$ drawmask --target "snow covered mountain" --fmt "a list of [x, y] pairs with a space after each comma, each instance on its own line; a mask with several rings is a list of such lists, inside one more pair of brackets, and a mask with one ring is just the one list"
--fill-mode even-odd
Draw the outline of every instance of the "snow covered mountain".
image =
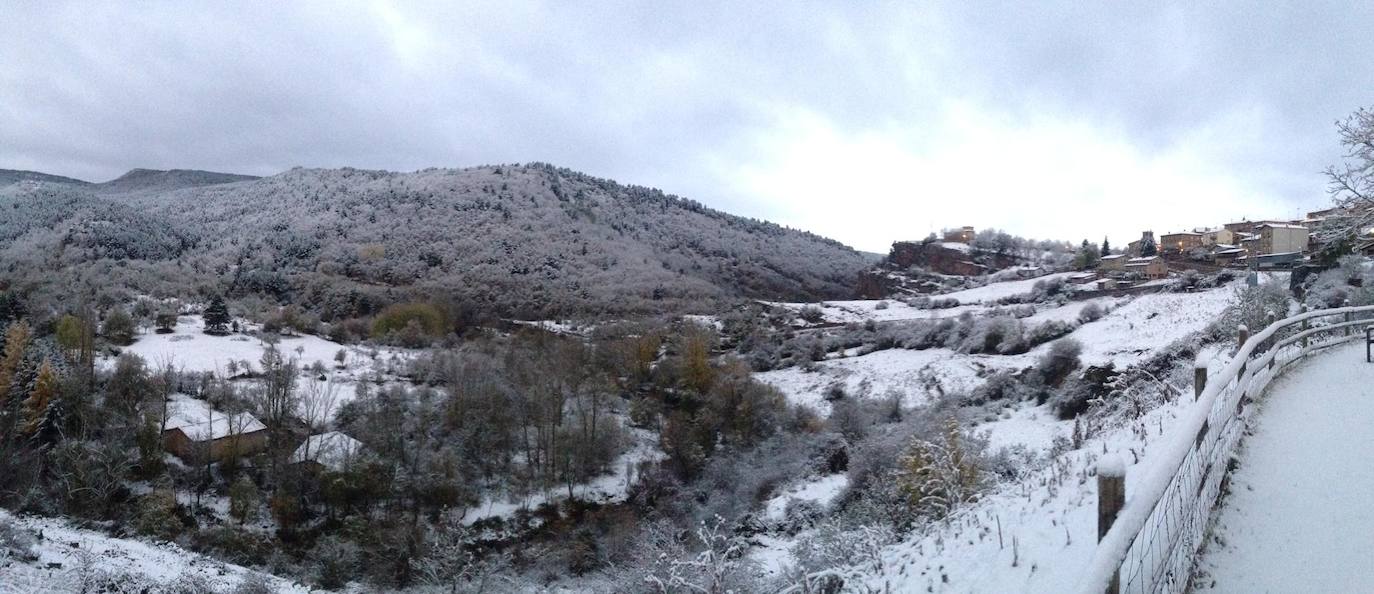
[[[16, 184], [0, 188], [0, 205], [9, 205], [10, 221], [0, 226], [0, 251], [13, 274], [44, 272], [80, 278], [79, 269], [112, 259], [144, 272], [125, 276], [125, 289], [144, 292], [210, 287], [236, 296], [257, 295], [319, 308], [334, 316], [366, 315], [368, 309], [405, 296], [444, 294], [496, 315], [619, 314], [690, 309], [720, 299], [752, 297], [797, 301], [851, 296], [857, 275], [872, 259], [837, 242], [770, 223], [730, 215], [654, 189], [624, 185], [543, 164], [402, 172], [298, 169], [261, 179], [204, 172], [137, 170], [105, 184], [60, 183]], [[120, 250], [119, 229], [156, 236], [158, 249], [149, 253]], [[60, 268], [42, 261], [55, 252], [62, 253]], [[105, 237], [82, 241], [93, 229], [106, 229]]]

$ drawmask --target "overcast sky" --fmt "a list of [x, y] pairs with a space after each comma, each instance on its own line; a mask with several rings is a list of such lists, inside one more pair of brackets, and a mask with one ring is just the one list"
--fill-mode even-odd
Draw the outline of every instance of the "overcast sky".
[[191, 168], [268, 175], [296, 166], [414, 169], [540, 160], [681, 195], [723, 210], [804, 228], [873, 252], [944, 226], [997, 227], [1032, 237], [1125, 243], [1147, 227], [1159, 233], [1246, 217], [1290, 217], [1328, 203], [1320, 170], [1341, 157], [1332, 122], [1374, 99], [1374, 6], [1214, 2], [1105, 4], [1080, 2], [986, 5], [975, 3], [685, 3], [495, 2], [488, 4], [297, 3], [149, 4], [0, 2], [0, 168], [29, 169], [103, 182], [131, 168]]

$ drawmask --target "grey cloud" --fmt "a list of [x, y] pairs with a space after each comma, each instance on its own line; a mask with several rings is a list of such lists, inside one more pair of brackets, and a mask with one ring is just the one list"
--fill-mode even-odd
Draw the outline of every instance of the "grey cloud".
[[811, 110], [850, 130], [934, 127], [942, 101], [969, 99], [1022, 115], [1049, 114], [1122, 130], [1143, 151], [1164, 147], [1241, 110], [1260, 113], [1265, 139], [1256, 146], [1229, 147], [1219, 158], [1274, 194], [1299, 203], [1321, 187], [1316, 171], [1339, 154], [1329, 122], [1367, 101], [1361, 82], [1371, 80], [1370, 10], [1329, 4], [1250, 7], [1191, 3], [1082, 8], [1084, 3], [1041, 5], [967, 3], [840, 5], [784, 3], [703, 3], [520, 3], [408, 5], [393, 11], [371, 4], [167, 4], [142, 6], [18, 4], [0, 10], [0, 167], [27, 168], [101, 181], [133, 167], [188, 167], [268, 175], [294, 165], [401, 169], [542, 160], [633, 183], [652, 185], [750, 216], [785, 217], [786, 213], [752, 200], [704, 167], [704, 162], [753, 160], [751, 137], [770, 126], [776, 110], [789, 106]]

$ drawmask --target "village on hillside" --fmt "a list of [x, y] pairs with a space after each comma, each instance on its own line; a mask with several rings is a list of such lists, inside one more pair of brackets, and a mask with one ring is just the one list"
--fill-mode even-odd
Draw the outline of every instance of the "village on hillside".
[[[1085, 241], [1074, 265], [1077, 272], [1067, 277], [1065, 281], [1092, 289], [1111, 291], [1150, 285], [1154, 282], [1189, 271], [1212, 273], [1223, 269], [1284, 270], [1296, 268], [1310, 261], [1320, 247], [1317, 237], [1318, 229], [1341, 218], [1340, 208], [1308, 212], [1306, 218], [1294, 220], [1245, 220], [1185, 231], [1164, 233], [1157, 238], [1153, 230], [1143, 231], [1140, 238], [1130, 242], [1124, 250], [1113, 251], [1106, 239], [1100, 247]], [[944, 230], [940, 245], [958, 252], [973, 244], [979, 235], [973, 226]], [[950, 268], [964, 275], [983, 274], [982, 266], [969, 261], [955, 262]], [[1374, 252], [1374, 238], [1366, 237], [1352, 247], [1355, 253], [1369, 255]]]

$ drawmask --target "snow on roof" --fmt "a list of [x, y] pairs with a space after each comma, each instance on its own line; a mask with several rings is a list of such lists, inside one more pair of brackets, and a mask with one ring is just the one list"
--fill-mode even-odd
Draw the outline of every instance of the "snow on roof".
[[1188, 231], [1180, 231], [1182, 232], [1167, 233], [1163, 236], [1187, 235], [1202, 235], [1198, 232]]
[[316, 462], [332, 470], [342, 470], [348, 462], [360, 454], [363, 447], [362, 443], [341, 432], [333, 431], [310, 436], [292, 455], [290, 462], [296, 463], [308, 460]]
[[963, 252], [967, 253], [972, 251], [972, 247], [968, 244], [957, 242], [941, 242], [940, 245], [944, 248]]
[[166, 423], [164, 430], [180, 429], [189, 439], [197, 442], [220, 439], [228, 436], [244, 434], [265, 430], [267, 427], [249, 413], [228, 414], [213, 410], [207, 402], [182, 394], [174, 394], [168, 398]]
[[1300, 229], [1307, 230], [1305, 226], [1299, 224], [1283, 223], [1263, 223], [1265, 224], [1258, 225], [1257, 228], [1262, 228], [1266, 227], [1280, 229]]
[[1144, 265], [1159, 259], [1157, 256], [1149, 256], [1147, 257], [1140, 257], [1132, 258], [1128, 261], [1128, 265]]
[[1227, 249], [1219, 250], [1215, 253], [1218, 255], [1227, 255], [1231, 254], [1240, 253], [1244, 251], [1242, 248], [1229, 248]]
[[1112, 255], [1101, 256], [1099, 260], [1110, 260], [1123, 258], [1127, 256], [1124, 254], [1114, 254]]

